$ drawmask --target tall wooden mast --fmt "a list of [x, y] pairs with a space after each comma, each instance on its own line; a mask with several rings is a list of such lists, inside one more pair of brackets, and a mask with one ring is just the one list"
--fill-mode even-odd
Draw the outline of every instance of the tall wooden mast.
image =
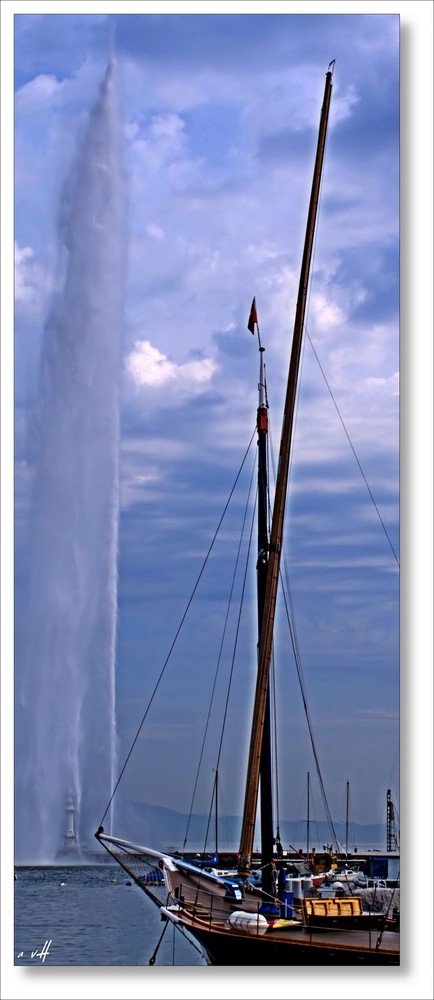
[[308, 286], [322, 170], [332, 85], [333, 61], [327, 72], [321, 117], [300, 278], [280, 446], [279, 461], [272, 521], [267, 579], [258, 657], [258, 669], [249, 755], [238, 865], [239, 875], [246, 876], [250, 870], [256, 814], [262, 745], [272, 647], [287, 487], [295, 407]]

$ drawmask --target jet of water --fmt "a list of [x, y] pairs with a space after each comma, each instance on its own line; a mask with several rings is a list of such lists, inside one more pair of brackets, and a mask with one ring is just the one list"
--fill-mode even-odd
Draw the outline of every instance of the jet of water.
[[116, 764], [115, 693], [115, 654], [117, 595], [119, 384], [124, 273], [123, 181], [115, 61], [111, 59], [60, 206], [59, 257], [62, 279], [45, 327], [40, 368], [37, 457], [35, 463], [29, 554], [29, 592], [17, 667], [16, 762], [16, 859], [52, 861], [65, 835], [67, 803], [73, 801], [75, 830], [79, 844], [93, 843], [93, 834], [110, 796]]

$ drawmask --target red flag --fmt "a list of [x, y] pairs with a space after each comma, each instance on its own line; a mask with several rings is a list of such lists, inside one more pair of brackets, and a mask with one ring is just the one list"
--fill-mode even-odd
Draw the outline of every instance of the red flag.
[[256, 307], [256, 300], [254, 296], [252, 303], [249, 319], [247, 327], [254, 336], [255, 330], [255, 324], [257, 325], [258, 323]]

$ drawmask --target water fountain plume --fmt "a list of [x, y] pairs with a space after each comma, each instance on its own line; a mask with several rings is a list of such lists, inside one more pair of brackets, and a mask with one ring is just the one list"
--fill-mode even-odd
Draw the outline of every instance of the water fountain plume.
[[61, 199], [59, 219], [59, 253], [60, 291], [55, 295], [44, 331], [40, 365], [37, 454], [35, 459], [28, 564], [28, 600], [19, 642], [20, 656], [17, 665], [16, 756], [16, 859], [53, 860], [65, 832], [65, 808], [70, 797], [75, 809], [75, 831], [80, 845], [90, 842], [113, 786], [116, 750], [115, 713], [115, 653], [117, 594], [119, 383], [124, 263], [123, 190], [115, 60], [111, 58], [72, 172]]

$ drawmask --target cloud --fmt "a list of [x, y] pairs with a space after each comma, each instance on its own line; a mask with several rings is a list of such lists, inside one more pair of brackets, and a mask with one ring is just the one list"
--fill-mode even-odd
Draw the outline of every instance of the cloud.
[[321, 330], [327, 330], [331, 329], [335, 330], [345, 321], [346, 317], [342, 309], [337, 304], [333, 302], [322, 293], [317, 293], [312, 295], [311, 300], [311, 310], [317, 326]]
[[166, 163], [171, 162], [182, 155], [186, 144], [185, 125], [182, 119], [177, 113], [167, 112], [152, 116], [148, 126], [141, 127], [138, 122], [129, 122], [127, 131], [130, 141], [131, 154], [136, 162], [136, 170], [145, 170], [151, 174], [157, 173]]
[[17, 92], [15, 101], [16, 111], [19, 115], [27, 115], [44, 110], [62, 99], [66, 89], [65, 83], [59, 80], [53, 75], [41, 74], [22, 86]]
[[15, 297], [16, 309], [20, 312], [34, 317], [35, 313], [40, 315], [45, 305], [47, 296], [51, 286], [50, 276], [36, 260], [33, 249], [29, 246], [21, 247], [15, 242], [15, 271], [14, 275]]
[[216, 363], [210, 358], [197, 359], [178, 364], [167, 357], [147, 340], [136, 340], [134, 349], [126, 358], [126, 369], [137, 388], [144, 387], [160, 388], [170, 383], [174, 388], [190, 394], [203, 391], [207, 386], [217, 369]]

